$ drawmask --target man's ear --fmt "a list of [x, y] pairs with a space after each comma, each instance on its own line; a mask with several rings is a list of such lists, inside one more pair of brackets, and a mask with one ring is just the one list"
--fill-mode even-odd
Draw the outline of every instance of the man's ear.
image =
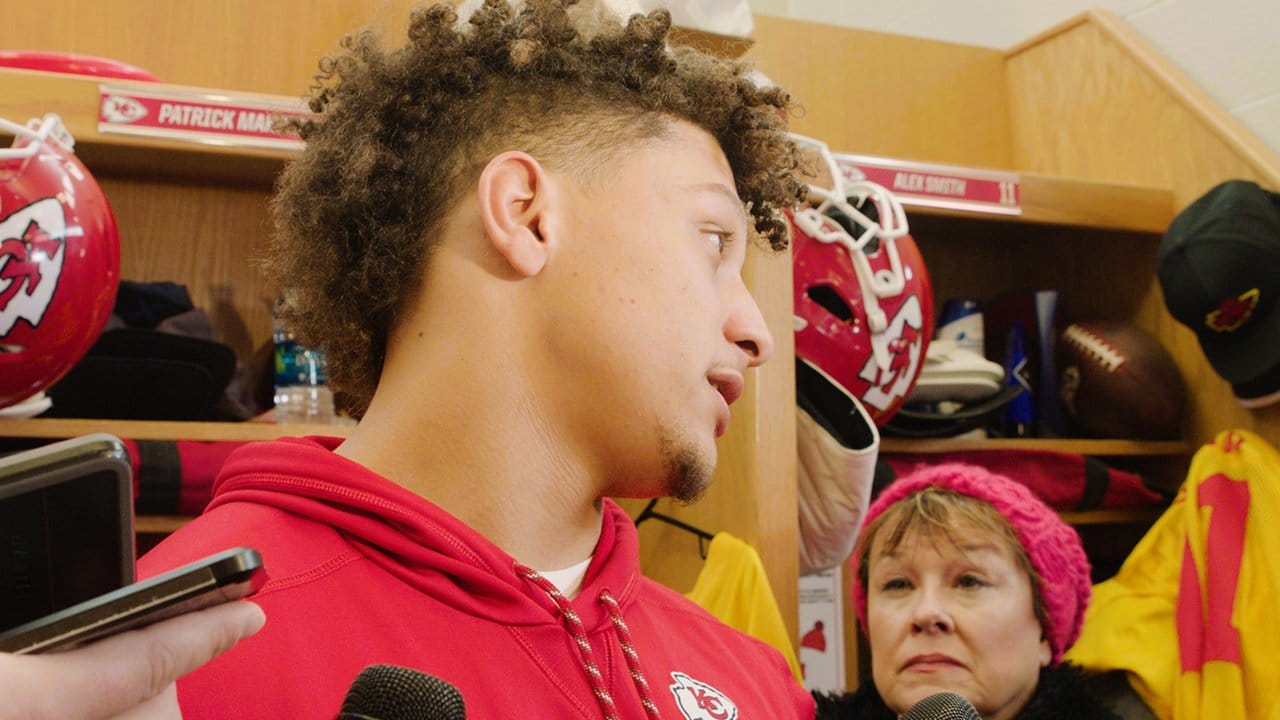
[[550, 238], [544, 236], [544, 223], [548, 211], [553, 205], [555, 194], [552, 182], [539, 162], [527, 153], [519, 151], [508, 151], [495, 156], [486, 165], [479, 178], [477, 189], [483, 225], [489, 242], [516, 274], [529, 277], [540, 272], [547, 260], [550, 250]]

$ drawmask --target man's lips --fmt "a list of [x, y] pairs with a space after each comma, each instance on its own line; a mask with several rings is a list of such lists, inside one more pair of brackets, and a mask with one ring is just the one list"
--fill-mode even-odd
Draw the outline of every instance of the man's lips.
[[742, 395], [744, 384], [743, 377], [738, 373], [729, 371], [711, 373], [708, 378], [711, 383], [724, 398], [726, 405], [731, 405]]
[[943, 654], [933, 653], [913, 656], [906, 661], [902, 668], [904, 670], [913, 669], [922, 671], [946, 666], [959, 667], [964, 667], [963, 664], [954, 658]]
[[742, 376], [736, 372], [730, 371], [720, 371], [709, 374], [708, 380], [720, 395], [723, 401], [715, 429], [716, 437], [722, 436], [727, 430], [729, 419], [729, 406], [739, 398], [743, 391], [744, 382]]

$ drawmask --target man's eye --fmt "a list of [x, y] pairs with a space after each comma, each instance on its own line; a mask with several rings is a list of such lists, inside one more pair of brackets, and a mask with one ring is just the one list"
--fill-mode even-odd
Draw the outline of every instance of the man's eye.
[[718, 231], [704, 231], [705, 238], [709, 240], [711, 244], [719, 254], [723, 254], [727, 241], [726, 234]]
[[724, 254], [726, 250], [733, 242], [735, 238], [734, 233], [720, 230], [704, 230], [703, 233], [718, 254]]

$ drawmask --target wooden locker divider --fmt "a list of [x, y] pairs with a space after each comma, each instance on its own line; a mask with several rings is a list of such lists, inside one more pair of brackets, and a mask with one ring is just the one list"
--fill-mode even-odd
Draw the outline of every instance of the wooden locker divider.
[[801, 115], [792, 122], [795, 131], [825, 140], [833, 150], [940, 163], [1001, 168], [1013, 166], [1002, 54], [996, 50], [825, 25], [762, 15], [756, 17], [755, 44], [746, 55], [773, 81], [787, 90], [801, 107]]

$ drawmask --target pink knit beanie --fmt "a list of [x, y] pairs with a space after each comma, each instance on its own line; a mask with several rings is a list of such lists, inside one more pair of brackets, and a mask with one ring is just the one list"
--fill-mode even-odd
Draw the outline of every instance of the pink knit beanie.
[[[1010, 523], [1029, 556], [1030, 562], [1041, 578], [1039, 590], [1049, 626], [1044, 629], [1056, 664], [1077, 639], [1091, 592], [1090, 566], [1077, 533], [1024, 485], [979, 467], [955, 463], [947, 463], [923, 468], [900, 478], [883, 490], [869, 508], [863, 528], [895, 503], [929, 486], [945, 489], [989, 503]], [[859, 620], [865, 632], [867, 593], [859, 575], [856, 554], [853, 559], [854, 585], [853, 593]]]

